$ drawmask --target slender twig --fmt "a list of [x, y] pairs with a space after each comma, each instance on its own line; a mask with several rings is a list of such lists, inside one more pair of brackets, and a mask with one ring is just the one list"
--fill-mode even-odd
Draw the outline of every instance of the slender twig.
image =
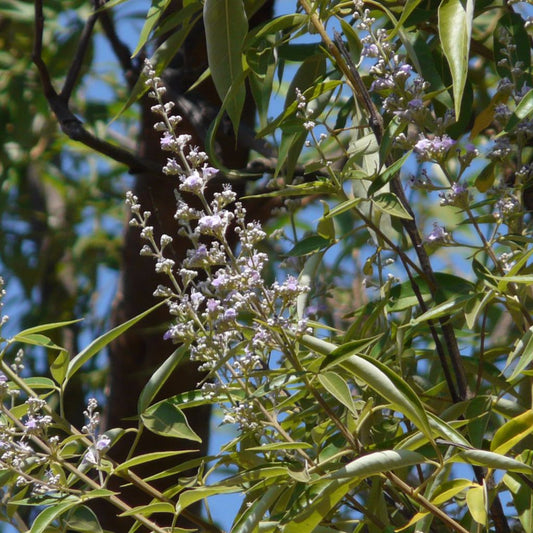
[[126, 80], [130, 89], [133, 88], [141, 72], [141, 68], [138, 63], [133, 61], [131, 52], [127, 45], [121, 40], [117, 34], [114, 21], [108, 9], [104, 9], [100, 11], [99, 22], [108, 41], [120, 64]]
[[[410, 219], [402, 218], [401, 223], [408, 234], [423, 271], [433, 298], [435, 298], [437, 290], [437, 282], [416, 223], [415, 215], [407, 199], [398, 174], [390, 180], [390, 188], [411, 217]], [[339, 33], [335, 32], [335, 42], [342, 60], [341, 64], [353, 80], [353, 85], [356, 93], [361, 93], [360, 98], [369, 116], [369, 124], [379, 145], [382, 141], [384, 132], [383, 120], [372, 101], [364, 84], [345, 46]], [[455, 375], [457, 387], [457, 392], [455, 392], [455, 386], [450, 373], [446, 376], [451, 395], [457, 397], [454, 401], [466, 399], [468, 390], [466, 376], [462, 362], [454, 329], [449, 325], [449, 317], [442, 317], [439, 321], [447, 350]], [[439, 355], [445, 353], [438, 340], [437, 345]], [[432, 333], [434, 339], [438, 339], [438, 335]], [[392, 164], [390, 158], [387, 163]]]
[[428, 500], [400, 478], [391, 472], [388, 472], [384, 475], [405, 494], [409, 496], [413, 499], [420, 505], [442, 520], [445, 524], [453, 530], [459, 533], [468, 533], [468, 531], [457, 522], [450, 517], [443, 511]]
[[[69, 69], [67, 73], [63, 87], [60, 93], [60, 97], [67, 101], [69, 100], [79, 77], [83, 62], [90, 44], [94, 27], [100, 14], [96, 11], [89, 16], [83, 29], [79, 40], [78, 45]], [[94, 0], [95, 8], [98, 8], [99, 0]]]
[[[121, 470], [114, 472], [121, 465], [106, 455], [106, 459], [110, 462], [113, 467], [113, 474], [129, 482], [149, 496], [158, 501], [174, 504], [176, 503], [150, 485], [130, 470]], [[93, 445], [90, 439], [58, 414], [46, 404], [42, 410], [53, 419], [54, 423], [68, 434], [77, 436], [80, 442], [89, 447]], [[0, 359], [0, 367], [3, 373], [24, 392], [28, 397], [39, 398], [33, 389], [11, 369], [9, 365]], [[208, 533], [221, 533], [220, 529], [185, 509], [179, 514]], [[77, 467], [55, 455], [54, 459], [76, 476], [93, 488], [102, 488], [99, 484], [81, 472]], [[130, 507], [117, 496], [113, 495], [112, 497], [106, 496], [109, 502], [124, 512], [131, 511]], [[33, 435], [32, 439], [46, 454], [51, 456], [51, 450], [45, 442]], [[132, 518], [148, 526], [153, 525], [150, 521], [141, 515], [133, 514]], [[21, 424], [17, 417], [12, 417], [13, 423]], [[151, 530], [165, 533], [157, 528]]]
[[[352, 88], [355, 96], [369, 114], [369, 124], [379, 145], [382, 141], [384, 128], [383, 120], [372, 100], [339, 34], [336, 32], [335, 38], [336, 44], [331, 40], [319, 18], [311, 8], [307, 0], [300, 0], [300, 3], [310, 17], [311, 22], [322, 38], [328, 50], [331, 54]], [[431, 292], [435, 298], [437, 290], [437, 283], [432, 268], [417, 227], [414, 214], [406, 197], [399, 178], [395, 176], [390, 183], [391, 190], [398, 198], [411, 217], [411, 219], [401, 219], [402, 224], [410, 238]], [[453, 381], [449, 372], [447, 382], [452, 396], [463, 401], [467, 396], [467, 386], [466, 375], [462, 363], [454, 330], [448, 324], [448, 317], [444, 317], [440, 322], [443, 335], [446, 341], [447, 351], [454, 371], [457, 384], [457, 393]], [[441, 344], [438, 336], [435, 332], [432, 337], [438, 340], [437, 345]], [[444, 353], [443, 347], [438, 347], [439, 355]]]
[[118, 146], [112, 144], [97, 137], [86, 129], [81, 122], [69, 108], [69, 98], [79, 74], [83, 57], [87, 47], [87, 41], [91, 33], [95, 20], [93, 14], [87, 22], [72, 65], [68, 72], [66, 81], [63, 90], [58, 94], [53, 86], [48, 68], [42, 57], [44, 20], [42, 0], [35, 0], [35, 31], [32, 58], [39, 72], [44, 94], [47, 99], [51, 109], [55, 115], [63, 132], [70, 138], [81, 143], [97, 152], [129, 167], [131, 173], [137, 173], [146, 172], [158, 177], [166, 178], [161, 174], [161, 168], [158, 163], [138, 156]]

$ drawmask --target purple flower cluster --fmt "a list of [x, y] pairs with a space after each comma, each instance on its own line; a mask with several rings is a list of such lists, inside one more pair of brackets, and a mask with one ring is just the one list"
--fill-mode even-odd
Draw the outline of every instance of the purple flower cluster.
[[414, 146], [414, 151], [419, 162], [433, 161], [439, 163], [443, 162], [446, 158], [450, 149], [455, 145], [456, 141], [444, 134], [442, 137], [436, 136], [432, 138], [427, 138], [423, 135], [421, 135], [418, 141]]
[[462, 209], [468, 208], [470, 201], [469, 193], [468, 188], [456, 182], [452, 184], [449, 192], [445, 193], [440, 193], [441, 200], [440, 204], [444, 206], [447, 205], [458, 207]]
[[[300, 335], [307, 330], [306, 320], [295, 316], [296, 299], [309, 289], [293, 277], [267, 285], [263, 273], [269, 257], [257, 248], [267, 236], [259, 223], [251, 220], [229, 185], [214, 193], [209, 201], [205, 194], [209, 181], [219, 172], [208, 165], [207, 156], [197, 148], [189, 147], [186, 135], [176, 135], [173, 124], [180, 122], [167, 115], [171, 107], [161, 101], [161, 82], [148, 66], [150, 94], [160, 102], [153, 109], [163, 119], [155, 126], [163, 133], [162, 147], [172, 153], [166, 172], [177, 176], [177, 206], [175, 217], [180, 226], [179, 234], [190, 239], [191, 248], [180, 266], [164, 256], [164, 248], [172, 239], [164, 235], [160, 243], [155, 240], [152, 227], [148, 225], [149, 212], [142, 213], [136, 197], [128, 192], [127, 201], [133, 215], [131, 224], [141, 227], [141, 235], [148, 243], [141, 252], [155, 258], [157, 268], [168, 275], [171, 285], [159, 287], [155, 294], [169, 299], [169, 312], [175, 318], [163, 338], [188, 345], [191, 359], [201, 364], [201, 369], [209, 373], [212, 382], [202, 385], [207, 397], [236, 387], [248, 396], [261, 385], [265, 375], [256, 371], [267, 367], [272, 351], [283, 353], [288, 339]], [[258, 431], [261, 426], [257, 399], [241, 400], [226, 408], [226, 422], [237, 423], [243, 430]], [[195, 195], [201, 208], [193, 208], [181, 196], [182, 191]]]

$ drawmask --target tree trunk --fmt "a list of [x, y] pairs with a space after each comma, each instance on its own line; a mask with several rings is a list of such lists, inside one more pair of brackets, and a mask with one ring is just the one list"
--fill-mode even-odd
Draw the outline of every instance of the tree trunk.
[[[136, 426], [137, 402], [141, 390], [157, 367], [176, 349], [169, 341], [163, 340], [163, 334], [169, 321], [168, 310], [164, 305], [110, 345], [109, 358], [110, 366], [108, 388], [108, 399], [105, 417], [106, 428]], [[157, 303], [153, 293], [158, 284], [166, 284], [164, 276], [155, 273], [153, 259], [138, 255], [142, 245], [137, 228], [126, 225], [120, 285], [113, 309], [113, 325], [122, 323]], [[163, 232], [174, 238], [171, 256], [177, 263], [182, 260], [189, 245], [188, 241], [177, 238], [177, 224], [174, 218], [176, 205], [174, 193], [176, 181], [165, 176], [141, 174], [136, 176], [134, 193], [139, 199], [143, 210], [152, 211], [151, 221], [157, 241]], [[175, 100], [184, 94], [208, 65], [203, 27], [200, 23], [192, 32], [163, 77], [168, 87], [168, 99]], [[187, 101], [195, 104], [194, 120], [177, 109], [184, 119], [179, 126], [179, 131], [193, 135], [192, 145], [203, 146], [205, 132], [220, 106], [220, 101], [212, 83], [209, 79], [193, 92], [186, 95]], [[163, 165], [165, 160], [159, 148], [159, 134], [152, 129], [156, 118], [149, 110], [154, 101], [144, 100], [143, 107], [139, 156], [157, 161]], [[224, 133], [217, 138], [217, 154], [228, 168], [240, 169], [246, 166], [249, 149], [238, 144], [229, 126], [223, 125]], [[166, 397], [195, 388], [200, 378], [195, 365], [189, 362], [181, 365], [159, 396]], [[196, 447], [196, 443], [165, 438], [146, 432], [138, 443], [135, 455], [168, 449], [188, 449]], [[187, 410], [186, 414], [192, 429], [202, 437], [201, 454], [207, 453], [209, 430], [209, 409], [204, 407]], [[131, 524], [130, 520], [117, 518], [113, 509], [107, 507], [97, 511], [102, 527], [115, 533], [128, 530]], [[119, 440], [109, 454], [118, 461], [125, 460], [134, 438], [129, 435]], [[133, 488], [122, 488], [125, 500], [132, 506], [148, 503], [148, 497]], [[272, 1], [267, 1], [250, 22], [251, 27], [272, 17]], [[245, 125], [252, 129], [255, 109], [249, 94], [243, 115]], [[149, 463], [144, 469], [140, 468], [134, 471], [142, 476], [155, 473]], [[157, 471], [177, 464], [175, 459], [166, 463], [157, 461]], [[175, 483], [176, 478], [170, 477], [164, 483]], [[180, 456], [180, 460], [186, 460], [192, 456]]]

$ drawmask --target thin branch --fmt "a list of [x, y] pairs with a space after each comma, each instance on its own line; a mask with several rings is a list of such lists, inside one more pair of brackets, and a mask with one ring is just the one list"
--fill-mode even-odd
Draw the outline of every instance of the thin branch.
[[[423, 271], [432, 295], [435, 296], [437, 289], [437, 282], [428, 256], [426, 252], [415, 220], [415, 216], [407, 199], [398, 174], [390, 182], [391, 190], [397, 197], [412, 219], [401, 219], [401, 223], [409, 236]], [[384, 128], [382, 118], [372, 101], [364, 84], [345, 46], [339, 33], [335, 32], [335, 41], [341, 60], [340, 66], [344, 72], [349, 72], [355, 92], [363, 103], [369, 116], [369, 124], [379, 145], [382, 141]], [[455, 374], [455, 379], [457, 386], [457, 392], [449, 371], [445, 372], [448, 385], [452, 397], [454, 401], [467, 399], [468, 390], [466, 376], [462, 363], [455, 332], [449, 321], [449, 317], [443, 317], [439, 321], [449, 357]], [[441, 364], [444, 360], [444, 351], [439, 339], [437, 347]], [[437, 335], [432, 332], [433, 339], [438, 339]], [[392, 161], [388, 161], [389, 166]]]
[[69, 99], [79, 72], [84, 54], [86, 50], [88, 40], [95, 22], [94, 13], [89, 19], [85, 28], [72, 65], [69, 70], [63, 90], [58, 94], [53, 86], [48, 68], [42, 57], [44, 21], [42, 0], [35, 0], [35, 32], [32, 59], [38, 70], [44, 94], [47, 99], [51, 109], [55, 115], [63, 132], [71, 139], [80, 142], [93, 150], [129, 167], [131, 173], [145, 172], [162, 177], [160, 165], [153, 161], [139, 157], [125, 149], [98, 138], [84, 127], [82, 123], [69, 108]]
[[141, 70], [138, 64], [133, 62], [131, 57], [132, 55], [130, 50], [126, 44], [118, 37], [113, 19], [108, 9], [100, 10], [100, 17], [99, 21], [105, 35], [122, 68], [126, 80], [130, 89], [133, 88], [140, 74]]
[[[75, 54], [65, 79], [64, 85], [60, 93], [61, 98], [68, 102], [71, 96], [79, 76], [87, 50], [91, 41], [93, 30], [99, 15], [99, 13], [95, 11], [88, 18], [81, 34]], [[99, 0], [94, 0], [95, 8], [98, 8]]]

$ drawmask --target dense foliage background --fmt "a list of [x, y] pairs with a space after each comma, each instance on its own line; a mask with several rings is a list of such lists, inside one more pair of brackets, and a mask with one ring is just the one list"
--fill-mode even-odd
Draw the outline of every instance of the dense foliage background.
[[[272, 2], [257, 0], [112, 1], [105, 2], [0, 0], [1, 205], [0, 259], [5, 282], [4, 311], [14, 316], [2, 321], [0, 442], [1, 518], [20, 531], [185, 531], [220, 531], [220, 516], [210, 512], [210, 497], [229, 493], [241, 496], [230, 518], [231, 531], [331, 532], [336, 531], [532, 531], [533, 455], [531, 261], [533, 107], [531, 7], [519, 2], [458, 0], [426, 1], [295, 1], [274, 14]], [[212, 408], [234, 432], [208, 456], [209, 419]]]

